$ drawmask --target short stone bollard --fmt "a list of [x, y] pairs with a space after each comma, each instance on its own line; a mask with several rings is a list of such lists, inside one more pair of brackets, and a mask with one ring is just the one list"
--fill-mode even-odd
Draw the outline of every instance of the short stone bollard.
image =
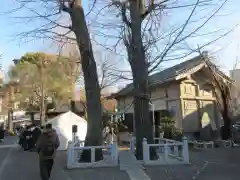
[[67, 153], [67, 168], [70, 169], [72, 168], [73, 158], [73, 153], [72, 152], [73, 142], [71, 141], [68, 142]]
[[113, 144], [111, 144], [111, 155], [112, 159], [115, 163], [117, 166], [118, 162], [118, 146], [117, 141], [113, 141]]
[[147, 144], [147, 139], [145, 138], [143, 138], [143, 143], [142, 141], [143, 147], [143, 160], [146, 164], [149, 160], [149, 148]]
[[186, 137], [184, 137], [182, 138], [183, 142], [182, 155], [184, 163], [189, 163], [189, 152], [188, 145], [188, 141]]

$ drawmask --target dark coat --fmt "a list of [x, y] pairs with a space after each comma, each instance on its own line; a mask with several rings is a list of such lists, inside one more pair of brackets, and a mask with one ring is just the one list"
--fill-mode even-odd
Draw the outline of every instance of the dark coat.
[[0, 129], [0, 139], [4, 139], [4, 130], [2, 129]]
[[[53, 159], [55, 157], [56, 151], [60, 144], [59, 139], [55, 130], [53, 129], [49, 130], [47, 130], [43, 131], [43, 132], [38, 139], [37, 143], [36, 144], [37, 151], [39, 152], [39, 157], [44, 160], [51, 159]], [[55, 150], [52, 156], [44, 156], [42, 152], [42, 150], [44, 147], [50, 140], [53, 146], [54, 144]]]
[[33, 130], [32, 134], [32, 138], [34, 145], [36, 143], [41, 134], [41, 130], [37, 127]]
[[24, 140], [28, 140], [31, 139], [32, 134], [31, 131], [27, 130], [26, 129], [23, 133], [23, 136]]

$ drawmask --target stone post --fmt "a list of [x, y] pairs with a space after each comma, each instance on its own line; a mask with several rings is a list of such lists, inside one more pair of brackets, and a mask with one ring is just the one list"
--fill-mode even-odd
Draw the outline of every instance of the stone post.
[[68, 142], [67, 153], [67, 168], [70, 169], [72, 168], [73, 158], [72, 150], [73, 146], [73, 142], [71, 141]]
[[117, 164], [118, 164], [118, 147], [117, 140], [116, 142], [114, 139], [113, 144], [111, 144], [111, 156], [113, 161]]
[[182, 141], [183, 139], [183, 142], [182, 155], [184, 163], [189, 163], [189, 154], [188, 145], [188, 141], [186, 137], [183, 137]]
[[143, 138], [143, 143], [142, 141], [143, 147], [143, 160], [146, 164], [149, 160], [149, 148], [147, 143], [147, 139], [145, 138]]

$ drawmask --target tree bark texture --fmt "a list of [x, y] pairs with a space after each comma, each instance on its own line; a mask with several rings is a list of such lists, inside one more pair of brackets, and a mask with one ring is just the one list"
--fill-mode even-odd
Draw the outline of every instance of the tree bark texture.
[[[230, 114], [229, 116], [230, 110], [230, 94], [228, 84], [226, 84], [222, 79], [218, 79], [214, 74], [213, 79], [214, 83], [216, 87], [214, 92], [216, 97], [216, 101], [218, 106], [219, 111], [220, 110], [224, 125], [223, 126], [221, 132], [222, 139], [226, 140], [231, 138], [232, 132], [232, 124]], [[208, 69], [210, 69], [212, 73], [216, 73], [210, 68]]]
[[13, 115], [14, 101], [14, 88], [11, 84], [10, 86], [9, 99], [9, 104], [10, 108], [8, 110], [8, 129], [11, 130], [13, 129]]
[[40, 119], [41, 125], [45, 123], [46, 119], [45, 121], [46, 109], [45, 99], [44, 80], [44, 72], [43, 61], [41, 58], [40, 62], [41, 60], [40, 64], [41, 63], [39, 67], [40, 69], [41, 82], [39, 83], [41, 83], [40, 86]]
[[13, 129], [13, 111], [11, 107], [8, 111], [8, 129], [11, 130]]
[[225, 91], [221, 90], [222, 102], [222, 104], [223, 108], [221, 112], [224, 124], [222, 134], [222, 139], [226, 140], [231, 138], [232, 133], [231, 132], [231, 118], [229, 116], [229, 103], [228, 105], [229, 98], [227, 94], [226, 95], [227, 91]]
[[[97, 68], [92, 49], [92, 46], [86, 22], [82, 5], [76, 1], [72, 8], [70, 14], [72, 22], [72, 29], [76, 36], [79, 49], [81, 57], [81, 62], [84, 78], [86, 96], [86, 100], [88, 120], [88, 124], [87, 133], [85, 141], [85, 146], [97, 146], [102, 145], [102, 109], [100, 95], [100, 88], [98, 80]], [[90, 150], [85, 150], [82, 154], [81, 161], [90, 162], [91, 158]], [[102, 149], [96, 150], [95, 160], [97, 161], [102, 159]]]
[[[143, 150], [142, 143], [143, 137], [147, 139], [148, 143], [154, 144], [153, 135], [153, 130], [152, 125], [149, 114], [149, 102], [148, 79], [148, 65], [146, 59], [145, 52], [142, 40], [141, 31], [141, 26], [142, 22], [141, 15], [141, 8], [139, 5], [138, 1], [130, 1], [130, 6], [131, 28], [131, 43], [129, 47], [133, 49], [131, 51], [132, 55], [130, 61], [133, 76], [133, 80], [134, 90], [133, 89], [134, 97], [134, 117], [136, 132], [136, 155], [137, 159], [143, 159]], [[150, 156], [153, 157], [156, 155], [154, 149], [150, 149]]]

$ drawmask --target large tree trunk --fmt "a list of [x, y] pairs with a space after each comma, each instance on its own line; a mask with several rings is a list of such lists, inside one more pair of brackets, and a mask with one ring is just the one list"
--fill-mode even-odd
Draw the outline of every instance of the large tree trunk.
[[40, 114], [40, 119], [41, 125], [45, 123], [46, 121], [46, 108], [45, 99], [43, 95], [42, 94], [41, 99]]
[[13, 112], [12, 108], [8, 110], [8, 129], [11, 130], [13, 129]]
[[44, 87], [45, 89], [44, 84], [44, 74], [43, 59], [41, 59], [40, 62], [41, 63], [39, 67], [40, 69], [39, 68], [40, 72], [40, 80], [41, 80], [40, 84], [41, 82], [40, 87], [40, 119], [41, 125], [45, 123], [46, 108], [45, 101], [45, 91]]
[[72, 78], [72, 80], [71, 87], [72, 85], [71, 93], [70, 108], [70, 110], [74, 113], [78, 113], [76, 111], [75, 96], [75, 82], [73, 80]]
[[[152, 124], [150, 120], [149, 111], [149, 103], [148, 80], [148, 65], [146, 60], [145, 51], [143, 45], [141, 33], [141, 26], [142, 22], [141, 17], [141, 8], [138, 1], [130, 1], [130, 5], [131, 27], [131, 36], [132, 34], [131, 45], [128, 47], [133, 49], [131, 51], [132, 55], [130, 61], [133, 76], [134, 94], [134, 117], [136, 132], [136, 155], [137, 159], [143, 159], [143, 150], [142, 143], [143, 137], [147, 139], [148, 143], [152, 144], [154, 143], [153, 138], [153, 131]], [[152, 148], [150, 153], [151, 157], [156, 156]]]
[[70, 108], [73, 113], [77, 114], [76, 105], [75, 101], [76, 103], [75, 92], [76, 94], [75, 89], [75, 81], [76, 83], [75, 78], [75, 74], [77, 62], [72, 60], [71, 61], [72, 68], [71, 83], [71, 95]]
[[226, 140], [230, 138], [231, 138], [231, 118], [229, 116], [229, 110], [228, 99], [229, 99], [228, 95], [223, 92], [226, 92], [221, 90], [221, 94], [222, 98], [223, 108], [221, 112], [224, 124], [222, 134], [222, 139]]
[[[81, 62], [84, 78], [86, 97], [87, 110], [88, 118], [88, 124], [87, 133], [85, 141], [85, 146], [98, 146], [102, 144], [102, 108], [100, 98], [100, 89], [98, 79], [96, 63], [93, 55], [92, 46], [84, 14], [84, 11], [82, 7], [81, 1], [75, 1], [75, 2], [71, 10], [73, 11], [70, 14], [72, 22], [72, 28], [76, 36], [79, 49], [81, 56]], [[91, 155], [89, 150], [85, 150], [82, 154], [81, 161], [91, 161]], [[96, 150], [95, 160], [102, 160], [102, 149]]]
[[[230, 91], [231, 87], [231, 83], [229, 84], [223, 80], [223, 78], [218, 76], [216, 73], [215, 67], [210, 64], [208, 59], [205, 60], [205, 61], [208, 66], [208, 68], [211, 72], [213, 75], [213, 84], [215, 89], [214, 91], [216, 99], [217, 104], [222, 116], [224, 124], [222, 131], [221, 130], [222, 139], [227, 139], [231, 138], [232, 134], [232, 125], [231, 118], [229, 115], [230, 111], [230, 101], [231, 95]], [[204, 59], [205, 59], [204, 55], [203, 58]]]
[[13, 114], [14, 100], [13, 102], [14, 96], [14, 87], [12, 86], [10, 86], [10, 91], [9, 95], [10, 103], [9, 102], [10, 106], [10, 107], [8, 111], [8, 129], [11, 130], [13, 129]]

